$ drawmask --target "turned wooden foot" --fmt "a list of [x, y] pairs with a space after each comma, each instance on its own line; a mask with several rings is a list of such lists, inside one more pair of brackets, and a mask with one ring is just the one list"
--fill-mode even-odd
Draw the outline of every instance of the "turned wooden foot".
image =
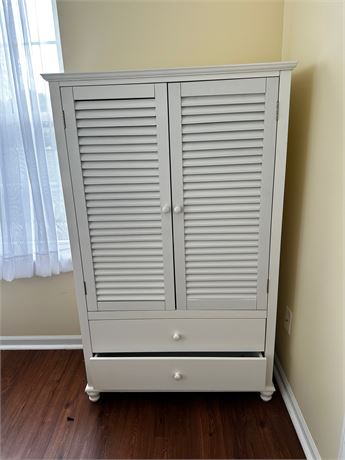
[[90, 401], [93, 402], [97, 402], [100, 398], [100, 392], [96, 391], [93, 387], [87, 384], [85, 390], [88, 396]]
[[261, 393], [260, 391], [260, 396], [263, 401], [267, 402], [271, 400], [272, 399], [273, 391], [262, 391]]

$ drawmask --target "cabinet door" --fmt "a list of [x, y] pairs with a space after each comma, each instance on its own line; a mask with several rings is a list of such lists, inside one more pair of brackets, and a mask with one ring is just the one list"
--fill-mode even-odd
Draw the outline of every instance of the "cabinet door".
[[66, 135], [78, 227], [80, 247], [87, 293], [88, 310], [160, 310], [175, 308], [173, 270], [170, 180], [167, 102], [167, 86], [163, 84], [85, 86], [62, 88], [62, 98], [66, 127]]
[[169, 103], [171, 158], [174, 238], [177, 307], [192, 309], [266, 309], [267, 297], [270, 227], [275, 149], [276, 115], [278, 91], [278, 78], [253, 78], [216, 81], [179, 83], [169, 84]]

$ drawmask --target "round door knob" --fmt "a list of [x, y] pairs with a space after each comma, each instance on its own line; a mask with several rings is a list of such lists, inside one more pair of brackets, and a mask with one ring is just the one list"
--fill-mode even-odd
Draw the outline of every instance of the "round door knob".
[[170, 212], [170, 208], [171, 209], [169, 204], [165, 204], [162, 208], [162, 211], [164, 214], [168, 214]]
[[177, 371], [173, 374], [173, 378], [176, 380], [181, 380], [183, 376], [182, 376], [181, 372]]
[[174, 332], [172, 336], [173, 340], [176, 341], [177, 341], [181, 340], [182, 336], [179, 332]]
[[174, 207], [174, 213], [177, 214], [181, 213], [182, 211], [182, 207], [178, 205]]

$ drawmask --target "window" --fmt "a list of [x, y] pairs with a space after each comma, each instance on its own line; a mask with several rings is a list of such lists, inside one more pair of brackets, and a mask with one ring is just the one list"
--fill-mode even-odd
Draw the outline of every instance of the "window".
[[5, 280], [36, 275], [47, 276], [72, 269], [71, 257], [56, 147], [48, 87], [41, 76], [41, 72], [59, 72], [63, 70], [55, 0], [2, 0], [0, 4], [0, 196], [1, 211], [0, 232], [0, 276]]

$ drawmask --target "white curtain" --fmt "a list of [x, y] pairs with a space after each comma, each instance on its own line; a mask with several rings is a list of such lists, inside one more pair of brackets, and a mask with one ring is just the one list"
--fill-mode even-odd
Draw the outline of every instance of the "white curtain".
[[58, 30], [56, 22], [55, 0], [0, 0], [0, 203], [1, 207], [0, 236], [0, 278], [10, 281], [16, 278], [30, 277], [34, 275], [48, 276], [72, 269], [71, 257], [52, 119], [48, 88], [41, 76], [41, 72], [62, 72], [62, 64]]

